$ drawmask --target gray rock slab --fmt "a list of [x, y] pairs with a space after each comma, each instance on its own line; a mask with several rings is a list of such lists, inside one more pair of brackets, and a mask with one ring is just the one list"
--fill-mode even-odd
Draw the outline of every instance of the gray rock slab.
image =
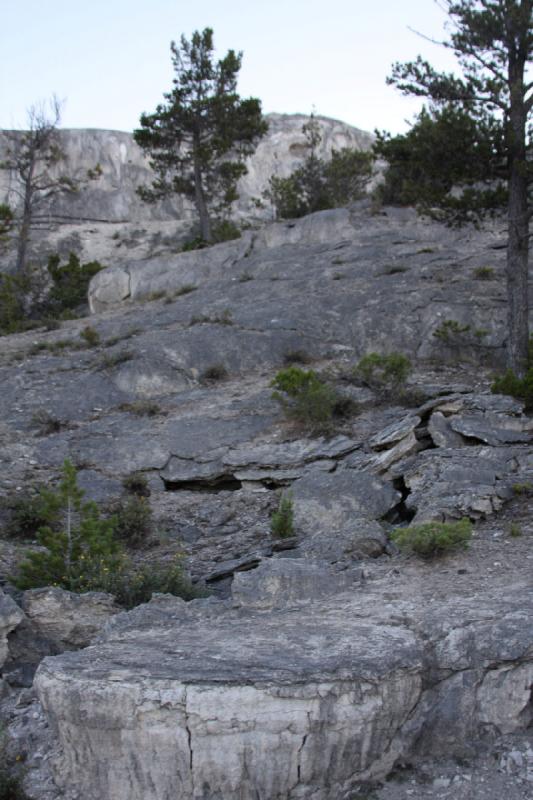
[[414, 415], [408, 415], [403, 418], [393, 423], [383, 430], [371, 438], [369, 443], [373, 450], [380, 450], [388, 448], [392, 445], [404, 439], [416, 429], [421, 424], [421, 417]]
[[385, 538], [381, 527], [375, 520], [383, 516], [400, 501], [401, 495], [390, 485], [369, 472], [360, 472], [340, 469], [333, 473], [311, 472], [292, 484], [291, 490], [294, 506], [294, 520], [296, 533], [303, 538], [302, 551], [311, 556], [330, 561], [341, 561], [367, 555], [376, 555], [383, 551]]
[[304, 603], [314, 602], [353, 587], [361, 578], [361, 570], [337, 572], [328, 564], [311, 563], [304, 559], [288, 559], [278, 558], [263, 560], [257, 569], [250, 572], [236, 574], [232, 584], [232, 599], [233, 605], [264, 610], [295, 606]]
[[440, 411], [434, 411], [431, 415], [428, 424], [428, 431], [436, 447], [455, 448], [467, 445], [464, 438], [451, 427], [450, 420]]
[[[64, 751], [60, 783], [73, 785], [89, 800], [139, 800], [148, 793], [157, 800], [170, 796], [198, 798], [197, 786], [205, 797], [216, 793], [222, 799], [287, 796], [304, 797], [311, 793], [328, 800], [341, 796], [358, 776], [385, 770], [397, 753], [398, 743], [391, 752], [390, 743], [396, 733], [402, 742], [410, 737], [402, 731], [420, 695], [421, 652], [413, 634], [393, 626], [374, 626], [329, 609], [318, 618], [279, 612], [274, 618], [264, 613], [234, 612], [207, 620], [194, 616], [162, 619], [155, 630], [151, 621], [141, 632], [112, 630], [107, 641], [86, 651], [85, 658], [73, 653], [42, 662], [36, 684], [42, 704], [57, 727]], [[106, 752], [108, 768], [88, 777], [89, 766], [99, 754]], [[139, 659], [141, 643], [150, 655], [146, 662]], [[119, 730], [121, 745], [113, 745]], [[335, 755], [350, 751], [350, 759]]]
[[[397, 760], [412, 759], [422, 747], [443, 754], [467, 754], [471, 742], [485, 730], [513, 733], [525, 729], [530, 704], [533, 592], [530, 585], [491, 588], [480, 595], [430, 599], [420, 604], [412, 594], [392, 594], [388, 602], [376, 603], [378, 595], [354, 586], [333, 596], [283, 609], [245, 609], [205, 600], [189, 604], [164, 596], [110, 621], [98, 643], [82, 651], [44, 659], [35, 681], [40, 700], [60, 737], [63, 753], [54, 763], [57, 782], [89, 800], [139, 800], [147, 796], [160, 800], [176, 795], [188, 800], [215, 795], [224, 800], [282, 797], [338, 800], [366, 780], [383, 778]], [[104, 757], [107, 769], [94, 770]], [[238, 581], [253, 580], [253, 572]]]
[[477, 518], [494, 513], [502, 506], [504, 498], [511, 496], [510, 485], [516, 481], [517, 459], [520, 453], [519, 448], [471, 446], [457, 449], [444, 449], [430, 450], [419, 454], [414, 464], [407, 466], [403, 476], [410, 493], [406, 500], [407, 506], [416, 512], [415, 523], [430, 519], [458, 518], [462, 516]]
[[450, 423], [451, 428], [465, 437], [483, 442], [489, 445], [495, 446], [532, 441], [532, 434], [527, 421], [488, 412], [482, 414], [460, 414], [451, 418]]

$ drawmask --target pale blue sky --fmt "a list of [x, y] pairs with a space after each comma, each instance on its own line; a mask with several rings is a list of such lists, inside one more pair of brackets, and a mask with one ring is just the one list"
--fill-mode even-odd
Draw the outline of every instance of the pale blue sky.
[[245, 52], [238, 86], [241, 96], [259, 96], [265, 112], [309, 113], [314, 105], [318, 114], [342, 119], [362, 129], [402, 131], [421, 103], [406, 98], [384, 83], [392, 62], [412, 59], [419, 51], [439, 66], [451, 68], [451, 54], [417, 37], [408, 26], [435, 37], [442, 36], [445, 16], [433, 0], [267, 0], [261, 3], [250, 0], [64, 0], [3, 0], [0, 36], [0, 127], [24, 127], [27, 107], [54, 94], [65, 101], [61, 126], [133, 130], [142, 111], [152, 112], [171, 86], [170, 41], [208, 26], [214, 29], [217, 52], [222, 56], [230, 48]]

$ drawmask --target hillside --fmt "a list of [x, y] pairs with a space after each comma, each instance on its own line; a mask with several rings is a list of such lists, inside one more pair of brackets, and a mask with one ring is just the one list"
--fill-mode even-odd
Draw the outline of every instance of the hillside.
[[[502, 365], [505, 337], [504, 236], [500, 223], [458, 232], [418, 218], [412, 210], [382, 209], [377, 213], [365, 203], [244, 232], [243, 238], [200, 251], [176, 254], [171, 242], [161, 239], [155, 255], [142, 236], [93, 279], [89, 292], [91, 317], [64, 322], [58, 331], [40, 330], [1, 338], [0, 494], [6, 499], [40, 482], [53, 483], [68, 456], [88, 497], [103, 505], [123, 495], [123, 480], [137, 471], [147, 480], [155, 522], [153, 536], [131, 555], [138, 564], [168, 563], [180, 554], [195, 584], [206, 588], [210, 596], [188, 602], [163, 594], [125, 614], [106, 596], [72, 596], [57, 589], [15, 592], [8, 583], [28, 543], [0, 537], [0, 662], [3, 712], [11, 735], [26, 755], [28, 789], [37, 800], [162, 800], [177, 796], [194, 800], [406, 798], [527, 799], [532, 772], [531, 487], [533, 483], [532, 421], [518, 400], [490, 393], [491, 372]], [[291, 364], [314, 371], [344, 399], [327, 430], [314, 430], [286, 416], [271, 390], [277, 372]], [[399, 526], [467, 517], [475, 524], [471, 547], [428, 562], [400, 553], [391, 536]], [[395, 385], [386, 393], [353, 375], [356, 362], [370, 352], [406, 354], [414, 365], [405, 386]], [[294, 503], [294, 536], [277, 540], [269, 527], [283, 491]], [[99, 335], [92, 343], [80, 335], [89, 324]]]

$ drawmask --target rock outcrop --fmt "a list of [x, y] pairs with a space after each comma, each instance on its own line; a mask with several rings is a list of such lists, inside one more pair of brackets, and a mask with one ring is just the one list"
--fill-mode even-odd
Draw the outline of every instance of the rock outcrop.
[[[35, 683], [42, 702], [58, 732], [64, 752], [56, 778], [88, 800], [160, 800], [173, 795], [189, 800], [273, 798], [347, 800], [365, 780], [383, 778], [398, 758], [409, 759], [419, 748], [465, 756], [475, 738], [490, 731], [523, 731], [531, 721], [533, 595], [529, 586], [513, 586], [498, 596], [459, 597], [420, 604], [393, 588], [394, 599], [377, 601], [377, 586], [363, 591], [356, 586], [325, 600], [319, 586], [312, 604], [294, 604], [296, 592], [286, 594], [286, 607], [273, 613], [260, 607], [233, 610], [201, 600], [188, 604], [165, 597], [113, 621], [101, 642], [85, 651], [43, 661]], [[302, 572], [303, 585], [309, 587], [309, 574]], [[273, 563], [272, 579], [280, 573]]]
[[[42, 225], [52, 220], [59, 222], [67, 221], [121, 223], [174, 220], [191, 217], [192, 204], [175, 196], [153, 205], [144, 203], [136, 193], [137, 187], [150, 184], [154, 176], [148, 160], [128, 132], [100, 130], [66, 130], [60, 130], [60, 141], [66, 156], [65, 167], [73, 178], [82, 181], [80, 190], [74, 194], [51, 197], [40, 204], [37, 217]], [[236, 210], [242, 217], [261, 216], [261, 212], [253, 200], [260, 197], [272, 175], [286, 176], [301, 163], [309, 153], [302, 127], [308, 118], [303, 115], [270, 114], [266, 118], [270, 129], [247, 163], [248, 173], [239, 184], [239, 200]], [[322, 133], [318, 156], [327, 158], [331, 151], [349, 147], [368, 149], [373, 139], [372, 135], [339, 121], [322, 117], [316, 117]], [[16, 205], [19, 201], [12, 189], [9, 174], [0, 171], [0, 199]], [[0, 158], [6, 144], [0, 130]], [[268, 219], [270, 212], [266, 209], [262, 215]], [[91, 172], [95, 175], [91, 181], [88, 176]]]
[[[5, 337], [1, 354], [0, 497], [20, 492], [27, 483], [55, 480], [66, 456], [77, 465], [79, 481], [89, 497], [106, 504], [123, 493], [122, 480], [138, 469], [147, 480], [156, 525], [150, 546], [134, 559], [167, 562], [180, 552], [192, 577], [213, 595], [188, 604], [162, 595], [126, 615], [105, 599], [72, 598], [46, 589], [24, 597], [25, 616], [6, 599], [0, 607], [0, 636], [16, 661], [34, 631], [30, 667], [45, 655], [35, 683], [58, 745], [48, 757], [68, 800], [161, 800], [178, 795], [186, 800], [349, 800], [364, 782], [383, 778], [394, 765], [431, 753], [467, 757], [491, 737], [526, 732], [531, 721], [532, 659], [529, 496], [533, 482], [532, 422], [519, 401], [491, 394], [487, 364], [501, 364], [505, 334], [503, 255], [498, 228], [458, 233], [418, 219], [411, 212], [388, 210], [374, 217], [364, 203], [351, 209], [317, 214], [293, 224], [277, 224], [205, 251], [176, 255], [167, 248], [151, 259], [127, 258], [97, 276], [91, 286], [92, 318], [63, 322], [60, 330]], [[328, 435], [313, 435], [284, 416], [270, 386], [277, 371], [291, 362], [315, 369], [346, 399], [350, 414], [336, 417]], [[390, 530], [411, 521], [455, 520], [466, 515], [476, 523], [471, 549], [436, 565], [398, 556]], [[368, 351], [407, 353], [415, 365], [407, 386], [387, 397], [354, 381], [354, 363]], [[27, 691], [27, 715], [11, 706], [10, 728], [23, 738], [23, 719], [45, 720], [29, 693], [27, 675], [5, 660], [6, 692]], [[286, 540], [271, 536], [270, 519], [284, 491], [293, 499], [295, 535]], [[506, 510], [523, 501], [523, 529], [509, 533]], [[12, 573], [12, 543], [6, 556], [0, 539], [1, 579]], [[58, 651], [86, 645], [104, 618], [106, 631], [83, 650], [55, 655]], [[89, 323], [100, 336], [92, 348], [79, 335]], [[477, 280], [476, 268], [490, 263], [494, 280]]]

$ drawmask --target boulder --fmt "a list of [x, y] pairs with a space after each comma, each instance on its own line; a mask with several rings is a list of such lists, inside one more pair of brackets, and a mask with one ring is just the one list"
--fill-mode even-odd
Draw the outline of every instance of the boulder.
[[79, 594], [56, 588], [49, 587], [29, 590], [23, 593], [21, 604], [27, 618], [38, 635], [47, 639], [58, 654], [64, 651], [86, 647], [103, 627], [107, 621], [121, 610], [115, 603], [111, 595], [101, 592], [90, 592]]
[[[237, 608], [207, 600], [187, 603], [165, 596], [111, 620], [98, 642], [85, 650], [45, 659], [34, 681], [38, 695], [60, 739], [63, 753], [54, 762], [56, 781], [89, 800], [161, 800], [177, 796], [186, 800], [215, 797], [224, 800], [284, 797], [347, 800], [362, 782], [382, 779], [397, 761], [410, 761], [423, 751], [465, 757], [472, 753], [472, 742], [486, 731], [511, 734], [525, 729], [531, 722], [530, 704], [533, 595], [531, 585], [493, 586], [476, 596], [431, 597], [431, 574], [418, 587], [427, 599], [414, 596], [411, 582], [384, 595], [383, 588], [361, 590], [356, 584], [331, 596], [304, 603], [289, 595], [289, 607], [278, 607], [274, 592], [265, 583], [255, 608]], [[310, 572], [275, 566], [269, 575], [292, 575], [311, 595]], [[245, 593], [253, 580], [253, 573], [238, 579]]]
[[9, 654], [8, 643], [8, 634], [16, 628], [24, 620], [24, 614], [21, 609], [10, 596], [0, 590], [0, 671], [7, 660]]
[[359, 472], [347, 469], [339, 469], [332, 473], [313, 471], [293, 483], [291, 489], [294, 506], [294, 523], [296, 534], [303, 539], [300, 545], [301, 551], [308, 556], [333, 562], [378, 555], [383, 551], [386, 541], [382, 528], [376, 521], [393, 508], [401, 499], [401, 495], [392, 486], [369, 472]]

